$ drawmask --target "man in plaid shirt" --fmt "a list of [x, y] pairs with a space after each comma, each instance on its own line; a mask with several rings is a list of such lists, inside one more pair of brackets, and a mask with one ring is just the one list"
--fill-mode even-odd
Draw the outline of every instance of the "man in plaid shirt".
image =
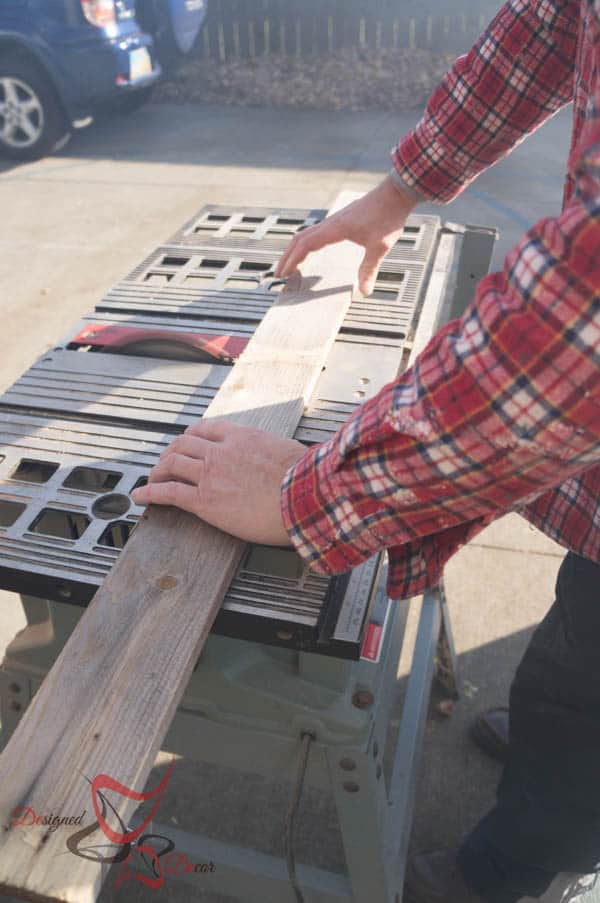
[[368, 296], [383, 257], [398, 239], [407, 215], [419, 200], [447, 201], [566, 103], [574, 101], [574, 128], [562, 214], [536, 223], [507, 256], [503, 270], [483, 278], [465, 315], [440, 330], [408, 371], [359, 409], [331, 440], [308, 451], [297, 442], [226, 424], [199, 423], [174, 441], [135, 499], [140, 503], [175, 504], [246, 540], [294, 546], [319, 574], [340, 574], [385, 548], [390, 557], [390, 597], [409, 597], [436, 583], [449, 556], [498, 516], [516, 510], [569, 550], [558, 575], [556, 602], [533, 637], [511, 688], [509, 755], [494, 808], [465, 840], [457, 858], [444, 851], [416, 858], [410, 873], [409, 894], [416, 903], [512, 902], [526, 898], [562, 901], [576, 899], [583, 885], [565, 873], [586, 874], [600, 867], [600, 363], [600, 0], [509, 0], [470, 52], [458, 59], [432, 97], [423, 118], [393, 151], [393, 171], [377, 188], [336, 215], [296, 236], [279, 265], [279, 276], [291, 273], [309, 252], [347, 238], [366, 248], [358, 286]]

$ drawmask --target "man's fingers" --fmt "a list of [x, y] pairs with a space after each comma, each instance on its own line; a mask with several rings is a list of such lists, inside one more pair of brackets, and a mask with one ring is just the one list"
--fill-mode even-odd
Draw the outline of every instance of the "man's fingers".
[[149, 472], [148, 483], [162, 482], [169, 481], [174, 479], [194, 485], [198, 484], [204, 475], [205, 471], [204, 463], [202, 459], [192, 458], [182, 454], [172, 452], [164, 458]]
[[366, 297], [371, 294], [374, 288], [380, 265], [388, 250], [387, 247], [378, 246], [367, 248], [359, 270], [358, 282], [359, 290], [364, 297]]
[[293, 273], [309, 254], [320, 249], [343, 239], [334, 225], [332, 225], [326, 220], [321, 224], [310, 227], [296, 235], [282, 257], [275, 271], [275, 277], [286, 277]]
[[221, 420], [208, 418], [200, 421], [186, 428], [183, 435], [190, 435], [214, 442], [218, 442], [222, 441], [236, 429], [237, 425], [225, 420]]
[[239, 425], [224, 421], [210, 420], [204, 420], [187, 427], [184, 433], [174, 438], [160, 455], [161, 461], [175, 452], [192, 458], [203, 459], [214, 450], [210, 447], [215, 443], [222, 442], [235, 431], [240, 429]]
[[284, 256], [280, 261], [274, 275], [277, 278], [285, 278], [292, 274], [305, 259], [313, 249], [307, 240], [294, 239]]
[[274, 275], [276, 278], [285, 276], [294, 271], [289, 268], [289, 262], [292, 257], [297, 255], [298, 248], [306, 232], [302, 233], [299, 233], [291, 240], [279, 261], [274, 271]]
[[195, 488], [187, 484], [174, 481], [150, 483], [133, 491], [132, 496], [136, 504], [144, 506], [151, 504], [175, 506], [191, 513], [196, 513], [198, 509], [198, 494]]
[[208, 454], [212, 451], [210, 441], [200, 437], [184, 433], [174, 439], [160, 455], [160, 461], [175, 453], [181, 454], [194, 459], [204, 460]]

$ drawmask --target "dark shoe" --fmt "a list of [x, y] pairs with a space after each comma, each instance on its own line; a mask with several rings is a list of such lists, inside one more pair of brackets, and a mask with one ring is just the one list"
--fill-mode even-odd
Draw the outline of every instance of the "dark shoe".
[[473, 893], [465, 883], [457, 863], [455, 852], [448, 849], [440, 849], [425, 853], [417, 854], [409, 859], [407, 868], [403, 900], [407, 903], [483, 903], [482, 898]]
[[[485, 903], [484, 899], [473, 892], [465, 883], [456, 860], [455, 852], [448, 849], [440, 849], [415, 855], [408, 861], [403, 899], [404, 903]], [[558, 874], [547, 889], [541, 896], [534, 898], [527, 896], [519, 898], [521, 903], [583, 903], [597, 883], [598, 873], [583, 875], [562, 872]]]
[[[543, 895], [537, 899], [536, 903], [576, 903], [577, 900], [583, 903], [590, 891], [594, 889], [597, 879], [597, 873], [585, 875], [576, 875], [562, 872], [558, 875]], [[526, 902], [531, 898], [524, 898]], [[596, 895], [591, 899], [596, 899]]]
[[472, 724], [471, 735], [475, 743], [486, 753], [497, 760], [503, 762], [507, 759], [509, 732], [509, 715], [508, 708], [502, 707], [497, 707], [478, 714]]

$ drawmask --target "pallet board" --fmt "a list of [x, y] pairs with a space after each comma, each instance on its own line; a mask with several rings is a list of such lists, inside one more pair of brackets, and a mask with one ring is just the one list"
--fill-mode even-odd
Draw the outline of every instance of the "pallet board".
[[[173, 509], [149, 510], [88, 608], [32, 702], [0, 758], [0, 815], [6, 827], [16, 806], [31, 806], [38, 811], [79, 813], [90, 808], [90, 789], [83, 775], [107, 774], [127, 787], [141, 791], [232, 578], [244, 553], [244, 544], [184, 513]], [[299, 279], [293, 279], [260, 323], [246, 351], [228, 374], [206, 412], [206, 417], [222, 417], [284, 435], [293, 435], [348, 308], [361, 253], [356, 246], [345, 244], [312, 256]], [[108, 867], [73, 855], [67, 866], [61, 832], [41, 828], [13, 827], [0, 832], [0, 890], [30, 899], [88, 903], [97, 899]], [[115, 805], [125, 824], [137, 805], [122, 797]], [[344, 206], [351, 198], [340, 198], [338, 206]]]

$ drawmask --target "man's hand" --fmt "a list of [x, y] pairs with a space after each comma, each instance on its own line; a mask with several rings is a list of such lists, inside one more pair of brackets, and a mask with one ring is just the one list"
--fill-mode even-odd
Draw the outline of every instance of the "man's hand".
[[291, 545], [290, 540], [283, 524], [280, 505], [281, 483], [287, 471], [307, 450], [301, 443], [255, 429], [226, 422], [206, 420], [187, 428], [184, 434], [176, 438], [163, 453], [159, 462], [150, 472], [148, 484], [133, 491], [132, 496], [136, 504], [172, 505], [194, 514], [224, 531], [246, 541], [270, 545]]
[[397, 186], [389, 175], [375, 189], [322, 222], [299, 232], [291, 242], [276, 268], [275, 276], [286, 277], [295, 271], [308, 254], [329, 245], [345, 240], [349, 240], [365, 248], [365, 253], [359, 272], [358, 286], [361, 294], [366, 297], [372, 292], [379, 267], [384, 257], [399, 238], [406, 219], [415, 205], [414, 201]]
[[[282, 519], [280, 503], [281, 483], [287, 471], [307, 450], [301, 443], [258, 430], [225, 422], [207, 420], [190, 427], [163, 452], [160, 461], [150, 472], [148, 484], [133, 491], [131, 496], [138, 505], [159, 504], [178, 507], [243, 540], [270, 545], [289, 545], [290, 541]], [[359, 273], [359, 289], [365, 296], [371, 293], [381, 261], [398, 239], [407, 217], [415, 204], [388, 176], [379, 186], [322, 223], [301, 232], [294, 238], [277, 267], [276, 275], [284, 277], [292, 273], [310, 252], [346, 239], [365, 247], [365, 254]]]

